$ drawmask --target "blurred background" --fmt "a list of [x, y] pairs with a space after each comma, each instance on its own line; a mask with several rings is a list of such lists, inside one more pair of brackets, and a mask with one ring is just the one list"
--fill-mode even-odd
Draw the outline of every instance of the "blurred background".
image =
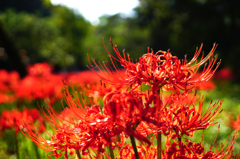
[[240, 55], [240, 1], [236, 0], [184, 0], [180, 1], [174, 0], [145, 0], [121, 1], [88, 1], [91, 3], [82, 2], [54, 0], [2, 0], [0, 8], [0, 69], [13, 70], [17, 70], [23, 78], [26, 74], [25, 65], [42, 62], [47, 62], [53, 67], [55, 72], [62, 71], [77, 71], [87, 69], [86, 65], [88, 64], [87, 55], [91, 58], [101, 61], [109, 59], [102, 43], [103, 37], [108, 50], [112, 51], [108, 38], [113, 37], [113, 43], [118, 45], [120, 52], [124, 49], [130, 54], [132, 59], [136, 59], [146, 53], [148, 47], [152, 48], [155, 52], [159, 50], [170, 50], [172, 54], [178, 56], [181, 60], [186, 53], [190, 59], [194, 55], [195, 49], [203, 43], [203, 51], [207, 54], [211, 49], [215, 41], [218, 45], [216, 52], [222, 61], [221, 67], [227, 67], [234, 71], [236, 79], [240, 74], [240, 67], [238, 63]]

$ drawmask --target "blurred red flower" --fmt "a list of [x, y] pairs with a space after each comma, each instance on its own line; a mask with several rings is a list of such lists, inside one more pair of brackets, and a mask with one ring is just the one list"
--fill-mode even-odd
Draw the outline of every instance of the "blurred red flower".
[[[3, 132], [7, 129], [14, 129], [16, 135], [18, 133], [23, 124], [31, 124], [37, 121], [40, 122], [38, 129], [39, 127], [40, 129], [38, 130], [42, 130], [41, 126], [43, 126], [43, 120], [39, 113], [37, 109], [29, 109], [25, 108], [22, 112], [17, 110], [7, 110], [3, 111], [0, 117], [0, 131]], [[30, 128], [34, 129], [36, 128], [32, 127]]]
[[51, 73], [51, 67], [46, 63], [39, 63], [28, 67], [29, 73], [25, 78], [21, 80], [15, 90], [17, 98], [22, 99], [26, 99], [26, 101], [30, 101], [49, 98], [52, 104], [53, 103], [54, 103], [62, 98], [62, 90], [64, 85], [62, 81], [63, 79], [64, 78], [60, 75], [56, 75]]
[[223, 68], [217, 71], [216, 72], [213, 77], [214, 79], [223, 80], [233, 80], [234, 76], [234, 75], [231, 69], [227, 68]]

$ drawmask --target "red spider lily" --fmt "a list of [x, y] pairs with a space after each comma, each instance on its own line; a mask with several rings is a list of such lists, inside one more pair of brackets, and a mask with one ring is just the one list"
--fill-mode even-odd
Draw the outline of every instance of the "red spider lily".
[[[138, 139], [138, 140], [143, 141], [149, 144], [150, 144], [150, 142], [146, 137], [147, 132], [139, 133], [142, 132], [142, 127], [138, 128], [138, 125], [141, 125], [143, 121], [147, 126], [148, 124], [153, 125], [161, 129], [165, 132], [166, 126], [164, 122], [162, 122], [156, 118], [154, 118], [156, 115], [156, 111], [159, 107], [160, 103], [156, 102], [154, 105], [150, 106], [155, 98], [153, 96], [149, 96], [149, 98], [146, 94], [133, 90], [135, 91], [125, 92], [114, 91], [112, 92], [107, 94], [104, 98], [104, 113], [110, 116], [114, 122], [115, 122], [119, 125], [123, 126], [125, 130], [124, 131], [126, 134], [131, 135]], [[140, 132], [137, 131], [140, 130]]]
[[93, 83], [95, 84], [89, 83], [87, 84], [80, 89], [82, 93], [86, 94], [86, 96], [88, 96], [90, 100], [92, 100], [93, 103], [98, 103], [100, 102], [100, 98], [101, 100], [106, 94], [116, 90], [120, 90], [119, 91], [123, 89], [125, 87], [118, 86], [114, 86], [103, 83], [100, 81], [101, 82]]
[[[172, 97], [174, 102], [170, 105], [168, 107], [167, 102], [164, 106], [160, 107], [160, 111], [157, 113], [161, 116], [156, 116], [152, 115], [152, 121], [154, 121], [164, 123], [164, 126], [160, 127], [157, 126], [153, 124], [146, 123], [142, 124], [139, 127], [138, 131], [146, 134], [155, 133], [159, 131], [168, 136], [170, 135], [171, 139], [180, 138], [184, 135], [191, 136], [193, 136], [194, 132], [198, 130], [203, 130], [209, 127], [210, 126], [217, 124], [217, 121], [215, 124], [214, 121], [222, 111], [221, 107], [222, 101], [212, 104], [212, 101], [204, 114], [203, 112], [203, 102], [199, 102], [198, 106], [195, 105], [192, 97], [191, 103], [187, 104], [182, 103], [183, 99], [182, 98], [183, 96], [179, 95], [181, 96], [174, 96]], [[183, 98], [187, 99], [187, 95]]]
[[79, 117], [75, 115], [77, 114], [73, 111], [71, 110], [73, 109], [68, 108], [64, 108], [63, 112], [62, 110], [61, 113], [59, 115], [62, 120], [63, 118], [63, 121], [68, 121], [77, 120], [78, 118]]
[[[45, 116], [52, 124], [53, 129], [55, 133], [52, 135], [49, 134], [51, 140], [47, 140], [42, 137], [39, 133], [29, 129], [27, 124], [24, 125], [25, 130], [22, 130], [25, 136], [33, 141], [41, 148], [46, 151], [53, 151], [53, 156], [57, 157], [61, 156], [63, 151], [65, 159], [68, 157], [67, 152], [72, 149], [79, 151], [80, 150], [84, 154], [88, 154], [88, 147], [98, 152], [104, 152], [105, 147], [109, 146], [113, 149], [116, 145], [113, 141], [113, 136], [120, 135], [123, 130], [121, 126], [115, 124], [111, 118], [107, 115], [101, 113], [99, 104], [91, 107], [86, 107], [85, 105], [81, 105], [81, 103], [79, 99], [72, 98], [67, 89], [65, 92], [65, 100], [67, 104], [70, 109], [67, 111], [71, 111], [71, 114], [68, 114], [67, 117], [59, 116], [53, 109], [49, 102], [48, 105], [47, 110], [50, 114], [48, 116], [41, 108], [41, 110]], [[68, 115], [75, 114], [72, 116]]]
[[32, 65], [27, 68], [29, 75], [34, 76], [40, 76], [44, 77], [42, 76], [47, 76], [51, 74], [52, 68], [46, 63], [39, 63]]
[[[210, 80], [206, 80], [208, 81], [204, 81], [197, 85], [195, 85], [195, 89], [202, 90], [213, 90], [215, 87], [215, 83]], [[194, 79], [198, 79], [201, 75], [200, 73], [196, 73], [194, 77]], [[215, 77], [215, 74], [214, 75]]]
[[[165, 150], [161, 152], [162, 154], [162, 159], [174, 159], [178, 158], [191, 159], [195, 158], [204, 159], [217, 159], [215, 158], [223, 159], [227, 159], [234, 158], [233, 155], [232, 150], [233, 152], [233, 146], [236, 141], [236, 135], [235, 133], [229, 144], [226, 147], [226, 143], [220, 147], [217, 147], [220, 145], [217, 145], [215, 152], [213, 151], [212, 150], [214, 143], [212, 144], [210, 149], [209, 151], [205, 151], [204, 146], [203, 148], [202, 143], [198, 143], [192, 142], [188, 139], [184, 139], [184, 141], [175, 140], [170, 143], [166, 143], [165, 148]], [[141, 144], [141, 146], [137, 146], [138, 148], [138, 152], [139, 156], [141, 159], [156, 158], [157, 156], [157, 147], [153, 145], [154, 146], [152, 146]], [[127, 144], [126, 145], [122, 147], [119, 153], [119, 158], [122, 159], [128, 158], [135, 159], [133, 148]]]
[[[116, 144], [113, 139], [114, 136], [119, 135], [123, 132], [129, 135], [131, 135], [142, 141], [146, 142], [150, 144], [147, 138], [143, 135], [134, 130], [133, 126], [135, 126], [143, 120], [149, 122], [154, 121], [146, 116], [142, 116], [143, 112], [140, 110], [143, 109], [142, 101], [138, 99], [138, 93], [134, 94], [134, 90], [133, 92], [124, 94], [114, 92], [107, 95], [104, 99], [105, 106], [103, 112], [104, 114], [101, 113], [99, 105], [94, 106], [90, 107], [82, 106], [80, 100], [76, 98], [72, 98], [71, 94], [66, 89], [65, 96], [65, 100], [69, 108], [70, 113], [66, 117], [60, 116], [55, 112], [49, 103], [47, 109], [50, 115], [46, 115], [42, 109], [42, 111], [48, 120], [55, 126], [54, 130], [55, 134], [50, 136], [51, 140], [47, 140], [43, 138], [40, 134], [35, 132], [28, 128], [28, 125], [25, 125], [25, 132], [23, 131], [24, 134], [38, 145], [38, 146], [46, 151], [54, 151], [54, 156], [59, 157], [63, 151], [66, 159], [67, 157], [67, 150], [72, 149], [79, 150], [85, 152], [89, 148], [96, 150], [100, 152], [104, 152], [104, 148], [107, 146], [114, 148]], [[119, 100], [120, 102], [114, 103], [115, 100]], [[121, 146], [121, 143], [116, 145]], [[153, 122], [155, 124], [158, 122]], [[122, 142], [124, 140], [121, 138]]]
[[[133, 63], [128, 55], [123, 52], [123, 57], [119, 52], [117, 47], [110, 41], [113, 49], [118, 57], [115, 57], [108, 52], [112, 64], [115, 69], [111, 68], [109, 63], [97, 63], [93, 60], [94, 66], [90, 62], [90, 68], [96, 75], [100, 77], [100, 83], [95, 81], [95, 77], [91, 76], [90, 80], [81, 79], [82, 84], [78, 88], [83, 92], [80, 96], [73, 86], [73, 95], [68, 90], [66, 86], [64, 90], [64, 98], [67, 106], [61, 114], [56, 113], [49, 102], [47, 102], [46, 112], [40, 107], [41, 111], [49, 122], [53, 130], [53, 134], [48, 133], [49, 139], [43, 138], [40, 133], [32, 128], [32, 125], [27, 123], [22, 125], [24, 135], [34, 142], [45, 151], [56, 157], [64, 156], [65, 159], [70, 155], [81, 153], [87, 158], [102, 158], [101, 153], [107, 157], [113, 159], [113, 148], [120, 149], [120, 158], [155, 158], [159, 159], [192, 158], [231, 158], [233, 146], [236, 139], [236, 135], [232, 138], [231, 142], [227, 148], [219, 147], [214, 153], [211, 146], [209, 151], [205, 151], [201, 143], [196, 143], [189, 141], [186, 137], [191, 138], [196, 130], [203, 130], [216, 124], [215, 120], [222, 111], [221, 107], [222, 101], [214, 103], [211, 102], [204, 114], [202, 100], [196, 105], [196, 95], [189, 94], [191, 89], [196, 88], [211, 78], [218, 67], [220, 63], [216, 64], [217, 58], [212, 57], [216, 47], [215, 43], [209, 54], [204, 59], [204, 54], [198, 62], [197, 59], [201, 52], [202, 46], [196, 50], [194, 57], [189, 63], [186, 58], [181, 61], [176, 57], [171, 55], [169, 51], [159, 51], [155, 53], [149, 51], [140, 58], [139, 62]], [[38, 73], [30, 77], [40, 79], [40, 82], [44, 81], [49, 78], [43, 73]], [[163, 90], [171, 90], [171, 94], [169, 98], [164, 101]], [[146, 93], [137, 90], [143, 83], [149, 87]], [[197, 74], [198, 68], [208, 61], [201, 74]], [[119, 69], [115, 61], [119, 62], [125, 69], [125, 74]], [[126, 145], [124, 140], [130, 136], [132, 146]], [[162, 148], [162, 135], [166, 136], [165, 148]], [[67, 78], [75, 86], [76, 77]], [[105, 147], [110, 147], [110, 157], [105, 152]], [[49, 96], [48, 91], [38, 91], [38, 93]], [[157, 140], [157, 145], [153, 145], [153, 138]], [[89, 99], [85, 101], [82, 94], [86, 95]], [[101, 97], [103, 97], [103, 104], [99, 105]], [[136, 147], [135, 137], [140, 144]], [[109, 87], [105, 84], [112, 84], [114, 87]], [[99, 72], [94, 70], [95, 66], [99, 69]], [[53, 77], [49, 72], [48, 77]], [[79, 79], [83, 74], [78, 74]], [[90, 76], [89, 72], [85, 74]]]
[[[97, 64], [93, 59], [93, 62], [100, 71], [100, 73], [96, 72], [90, 62], [90, 69], [94, 72], [104, 81], [111, 84], [116, 85], [135, 85], [136, 87], [144, 83], [149, 85], [153, 87], [157, 87], [165, 85], [164, 89], [170, 90], [173, 89], [177, 92], [180, 92], [177, 90], [184, 90], [189, 89], [202, 82], [210, 79], [221, 62], [219, 62], [214, 70], [213, 67], [216, 62], [217, 58], [213, 59], [213, 54], [216, 48], [215, 43], [209, 54], [205, 58], [201, 58], [200, 62], [197, 63], [197, 59], [200, 54], [202, 48], [202, 44], [199, 50], [197, 49], [193, 58], [190, 62], [187, 63], [186, 58], [182, 63], [176, 56], [172, 56], [170, 52], [158, 51], [157, 53], [149, 52], [141, 57], [137, 63], [131, 62], [129, 55], [126, 57], [125, 52], [123, 52], [123, 58], [117, 48], [117, 47], [112, 44], [112, 40], [110, 38], [111, 45], [117, 56], [117, 58], [108, 52], [111, 61], [116, 71], [115, 74], [109, 64]], [[204, 69], [201, 75], [198, 79], [193, 80], [193, 78], [200, 66], [209, 60], [208, 66], [205, 65]], [[118, 69], [113, 60], [118, 61], [126, 70], [126, 74], [121, 74]]]
[[36, 64], [31, 67], [29, 67], [29, 75], [28, 75], [18, 83], [20, 84], [15, 88], [16, 96], [20, 99], [25, 99], [28, 101], [32, 101], [32, 100], [49, 98], [52, 104], [62, 98], [62, 93], [63, 85], [62, 81], [63, 77], [60, 75], [55, 75], [51, 73], [51, 69], [49, 65], [45, 63], [42, 64]]
[[82, 72], [71, 73], [67, 75], [66, 79], [66, 83], [71, 84], [69, 85], [80, 87], [81, 94], [82, 93], [83, 93], [87, 96], [88, 96], [90, 100], [92, 100], [93, 103], [99, 103], [99, 100], [106, 94], [112, 91], [121, 89], [121, 86], [110, 86], [103, 83], [97, 75], [91, 71], [80, 71]]
[[[39, 113], [36, 109], [24, 109], [23, 113], [17, 110], [5, 111], [2, 112], [0, 120], [0, 131], [6, 131], [4, 130], [13, 128], [16, 135], [19, 131], [19, 129], [23, 122], [24, 123], [33, 123], [37, 121], [41, 123], [38, 124], [40, 124], [38, 128], [40, 129], [38, 129], [41, 133], [43, 124], [43, 120], [41, 117]], [[31, 128], [29, 127], [31, 130], [32, 128], [31, 126]]]
[[136, 127], [143, 119], [143, 105], [142, 100], [138, 98], [139, 94], [138, 92], [127, 93], [123, 93], [116, 91], [109, 93], [104, 97], [104, 106], [105, 104], [104, 110], [104, 114], [105, 114], [109, 115], [116, 124], [119, 125], [124, 128], [125, 132], [129, 135], [131, 135], [142, 141], [144, 141], [150, 144], [149, 140], [144, 136], [134, 131], [134, 127]]
[[20, 78], [20, 77], [17, 71], [8, 72], [4, 70], [0, 70], [0, 91], [7, 92], [11, 91], [18, 85]]
[[236, 141], [236, 133], [232, 138], [226, 149], [225, 147], [226, 143], [219, 148], [217, 147], [215, 152], [212, 151], [212, 146], [213, 148], [214, 142], [212, 145], [210, 149], [210, 150], [205, 152], [205, 150], [202, 146], [202, 143], [196, 143], [192, 142], [187, 139], [184, 140], [186, 141], [175, 141], [168, 145], [170, 147], [166, 146], [165, 151], [163, 154], [163, 159], [165, 158], [168, 159], [183, 158], [190, 159], [194, 158], [207, 159], [217, 159], [215, 158], [224, 159], [222, 158], [229, 159], [234, 158], [233, 155], [233, 146]]
[[60, 100], [62, 97], [62, 92], [63, 86], [62, 81], [62, 77], [58, 75], [50, 75], [43, 78], [41, 78], [30, 76], [25, 77], [20, 83], [19, 86], [15, 89], [17, 97], [20, 99], [25, 99], [28, 101], [30, 101], [40, 99], [50, 98], [50, 99], [53, 104], [56, 100]]
[[187, 105], [175, 104], [170, 105], [169, 107], [165, 107], [163, 110], [162, 114], [164, 114], [163, 120], [165, 120], [170, 123], [170, 124], [172, 128], [175, 132], [172, 137], [172, 139], [176, 138], [177, 137], [181, 138], [183, 134], [184, 135], [193, 136], [194, 132], [198, 130], [202, 130], [207, 128], [210, 126], [217, 124], [218, 123], [213, 123], [213, 122], [218, 116], [222, 111], [221, 106], [222, 102], [221, 100], [219, 104], [218, 102], [213, 104], [211, 103], [206, 112], [203, 114], [202, 110], [203, 102], [199, 102], [198, 109], [196, 107], [193, 103], [192, 107]]
[[184, 94], [175, 95], [177, 94], [166, 94], [162, 95], [163, 97], [162, 96], [163, 100], [162, 98], [163, 102], [163, 105], [170, 105], [177, 102], [184, 105], [189, 105], [193, 103], [196, 103], [198, 101], [199, 97], [194, 94], [186, 93], [182, 93]]
[[[156, 158], [156, 149], [155, 147], [151, 147], [148, 145], [140, 145], [142, 146], [137, 146], [138, 150], [139, 156], [141, 159], [151, 159]], [[132, 146], [131, 146], [128, 144], [121, 148], [121, 149], [119, 153], [119, 158], [122, 159], [127, 159], [125, 158], [131, 159], [135, 159], [134, 151], [133, 150]]]
[[[225, 148], [226, 143], [220, 147], [216, 149], [216, 152], [213, 152], [212, 149], [213, 143], [209, 151], [205, 151], [204, 147], [202, 147], [202, 143], [198, 143], [192, 142], [187, 139], [184, 139], [184, 141], [174, 141], [165, 145], [165, 151], [162, 151], [162, 159], [178, 159], [176, 158], [193, 159], [197, 158], [200, 159], [217, 159], [215, 158], [223, 159], [223, 158], [227, 159], [234, 158], [232, 153], [233, 149], [233, 146], [236, 140], [236, 133], [232, 138], [228, 146]], [[139, 157], [142, 159], [152, 159], [157, 157], [157, 147], [153, 145], [154, 146], [152, 146], [141, 144], [141, 146], [137, 146], [138, 148]], [[123, 147], [122, 147], [119, 153], [119, 157], [117, 158], [123, 159], [127, 158], [131, 159], [135, 159], [133, 148], [127, 144]]]

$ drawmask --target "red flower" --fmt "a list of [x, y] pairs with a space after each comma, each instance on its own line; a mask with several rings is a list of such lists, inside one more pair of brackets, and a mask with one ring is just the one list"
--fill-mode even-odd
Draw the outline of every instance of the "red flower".
[[[182, 63], [176, 56], [172, 56], [170, 52], [158, 51], [157, 53], [149, 52], [141, 57], [137, 63], [132, 63], [128, 54], [127, 59], [124, 51], [122, 57], [116, 46], [112, 44], [111, 38], [110, 40], [112, 47], [116, 54], [117, 58], [108, 52], [111, 61], [113, 65], [116, 72], [113, 72], [109, 64], [97, 64], [93, 59], [93, 62], [96, 66], [99, 69], [100, 73], [96, 72], [90, 61], [90, 69], [94, 72], [104, 81], [111, 84], [116, 85], [132, 85], [135, 87], [133, 89], [144, 83], [153, 87], [158, 87], [154, 89], [158, 89], [163, 86], [168, 90], [173, 89], [177, 92], [179, 92], [179, 89], [182, 90], [190, 89], [201, 82], [206, 81], [210, 79], [221, 62], [219, 62], [216, 67], [212, 72], [213, 67], [216, 62], [217, 58], [213, 59], [213, 54], [216, 48], [215, 43], [209, 54], [203, 59], [203, 55], [201, 59], [197, 64], [197, 59], [200, 54], [202, 48], [202, 44], [199, 50], [197, 49], [193, 58], [190, 62], [187, 63], [186, 58]], [[193, 78], [200, 66], [206, 62], [208, 59], [209, 61], [208, 66], [205, 65], [204, 69], [201, 75], [198, 79], [193, 80]], [[121, 74], [118, 69], [113, 60], [118, 61], [126, 70], [126, 74]]]
[[[200, 83], [195, 85], [195, 89], [202, 90], [213, 90], [215, 87], [215, 83], [210, 80], [206, 80], [208, 81], [204, 81]], [[194, 80], [198, 80], [196, 79], [200, 78], [201, 74], [200, 73], [196, 73], [193, 79]], [[215, 77], [215, 74], [214, 75]]]
[[[109, 115], [110, 117], [116, 125], [122, 127], [125, 133], [134, 137], [141, 141], [143, 141], [149, 144], [150, 144], [150, 142], [146, 137], [135, 130], [136, 128], [142, 121], [151, 122], [153, 121], [148, 113], [147, 108], [143, 104], [142, 97], [143, 99], [145, 95], [137, 91], [125, 92], [114, 91], [105, 95], [103, 102], [104, 100], [104, 111], [103, 109], [104, 114]], [[154, 124], [158, 123], [155, 120]]]
[[198, 109], [195, 106], [195, 104], [190, 105], [184, 105], [179, 103], [170, 105], [170, 106], [165, 108], [163, 112], [166, 122], [170, 122], [170, 124], [172, 128], [175, 132], [173, 134], [172, 139], [176, 138], [177, 137], [181, 138], [184, 135], [193, 136], [194, 132], [198, 130], [203, 130], [209, 127], [209, 126], [217, 124], [218, 123], [213, 123], [214, 121], [222, 111], [221, 106], [222, 102], [221, 100], [219, 104], [218, 102], [213, 104], [211, 103], [206, 112], [203, 114], [202, 110], [203, 102], [199, 102]]
[[[162, 154], [162, 159], [181, 159], [179, 158], [188, 159], [198, 159], [196, 158], [205, 159], [217, 159], [215, 158], [222, 159], [229, 159], [234, 158], [232, 153], [233, 149], [233, 146], [236, 140], [236, 133], [232, 138], [228, 146], [224, 149], [225, 145], [221, 146], [218, 147], [221, 147], [215, 151], [217, 152], [213, 152], [211, 149], [214, 144], [215, 143], [212, 144], [210, 149], [209, 151], [205, 151], [204, 146], [203, 148], [202, 143], [198, 143], [192, 142], [187, 139], [184, 139], [184, 141], [180, 141], [176, 140], [170, 143], [165, 145], [165, 150], [161, 152]], [[157, 146], [152, 146], [141, 144], [141, 146], [137, 146], [138, 150], [139, 157], [142, 159], [152, 159], [157, 158]], [[122, 159], [128, 158], [132, 159], [136, 158], [132, 147], [127, 144], [126, 145], [122, 147], [119, 153], [119, 158]]]
[[183, 93], [178, 95], [174, 94], [164, 94], [163, 97], [163, 105], [170, 105], [174, 103], [174, 102], [177, 103], [185, 105], [191, 105], [193, 103], [195, 104], [199, 98], [197, 95], [188, 93]]
[[229, 126], [235, 130], [238, 131], [240, 130], [240, 115], [239, 115], [236, 120], [235, 122], [233, 119], [232, 120], [230, 116], [230, 122]]
[[49, 98], [51, 102], [52, 103], [53, 103], [62, 98], [62, 90], [64, 85], [63, 85], [62, 81], [63, 77], [60, 75], [56, 75], [51, 73], [51, 69], [49, 65], [45, 63], [41, 64], [36, 64], [29, 68], [29, 75], [28, 75], [23, 79], [19, 82], [18, 86], [15, 88], [16, 96], [21, 99], [25, 99], [28, 101], [32, 101], [32, 100]]
[[95, 104], [100, 102], [100, 98], [101, 100], [106, 94], [114, 91], [117, 90], [119, 91], [123, 89], [125, 87], [118, 86], [114, 86], [100, 82], [95, 82], [97, 83], [89, 83], [80, 88], [81, 92], [85, 94], [89, 97], [89, 101], [90, 99], [94, 104], [95, 102]]
[[[72, 98], [72, 95], [66, 89], [65, 94], [65, 100], [67, 104], [70, 109], [66, 110], [70, 113], [63, 115], [63, 114], [59, 116], [53, 109], [49, 102], [47, 108], [48, 116], [41, 107], [41, 110], [45, 116], [51, 123], [55, 133], [52, 135], [49, 134], [51, 140], [47, 140], [42, 137], [41, 134], [31, 129], [29, 129], [29, 125], [23, 125], [24, 129], [20, 130], [24, 133], [24, 135], [33, 141], [41, 148], [45, 151], [53, 151], [53, 156], [57, 157], [61, 156], [63, 151], [66, 159], [67, 157], [68, 150], [74, 149], [86, 154], [89, 151], [86, 149], [90, 148], [95, 151], [104, 152], [104, 148], [108, 146], [113, 148], [117, 145], [113, 141], [113, 137], [122, 133], [123, 129], [121, 126], [115, 124], [112, 119], [107, 114], [102, 114], [99, 105], [94, 105], [89, 107], [82, 105], [79, 99]], [[80, 100], [83, 101], [83, 99]]]
[[[204, 55], [197, 63], [202, 47], [196, 50], [195, 54], [192, 60], [188, 64], [186, 58], [181, 61], [168, 51], [149, 52], [141, 57], [138, 62], [134, 63], [130, 60], [130, 57], [123, 52], [123, 57], [119, 52], [116, 46], [110, 41], [117, 56], [116, 58], [108, 52], [112, 64], [114, 68], [113, 70], [108, 63], [97, 63], [93, 60], [94, 66], [90, 62], [90, 68], [94, 73], [101, 78], [100, 83], [94, 81], [95, 78], [88, 81], [82, 78], [80, 88], [84, 95], [78, 98], [79, 94], [73, 89], [73, 95], [68, 90], [66, 86], [64, 90], [64, 98], [68, 107], [60, 114], [56, 113], [48, 101], [46, 109], [48, 114], [40, 107], [41, 111], [50, 123], [53, 130], [53, 135], [49, 134], [50, 140], [43, 138], [39, 132], [33, 129], [31, 124], [24, 124], [21, 130], [24, 135], [36, 143], [39, 147], [48, 152], [51, 151], [53, 156], [58, 157], [64, 154], [64, 158], [68, 158], [68, 154], [73, 155], [75, 150], [90, 158], [94, 157], [100, 158], [99, 152], [105, 154], [105, 148], [109, 147], [113, 150], [117, 145], [121, 149], [119, 153], [120, 158], [138, 158], [138, 154], [141, 158], [175, 159], [176, 158], [200, 158], [204, 159], [211, 158], [231, 158], [236, 135], [232, 139], [228, 147], [225, 150], [222, 146], [214, 153], [211, 146], [209, 151], [205, 151], [201, 143], [194, 143], [185, 138], [190, 137], [198, 130], [203, 130], [217, 123], [214, 121], [222, 111], [221, 107], [222, 101], [212, 104], [212, 101], [204, 114], [202, 101], [196, 106], [196, 95], [189, 95], [190, 90], [209, 80], [213, 75], [220, 62], [216, 64], [217, 58], [213, 58], [213, 54], [216, 48], [215, 43], [209, 54], [204, 59]], [[41, 79], [31, 82], [38, 85], [52, 83], [44, 73], [37, 73], [37, 75], [33, 75], [28, 79]], [[42, 90], [41, 87], [37, 88], [37, 96], [44, 97], [45, 94], [55, 94], [49, 85]], [[171, 90], [171, 94], [168, 100], [164, 101], [163, 90]], [[146, 93], [137, 90], [143, 83], [149, 88]], [[125, 69], [125, 73], [119, 70], [114, 60], [118, 61]], [[208, 61], [208, 65], [205, 65], [201, 74], [196, 74], [201, 65]], [[131, 137], [132, 146], [125, 145], [125, 138]], [[68, 78], [75, 86], [76, 77], [81, 77], [83, 74], [79, 74], [72, 78]], [[162, 148], [162, 135], [166, 136], [165, 148]], [[155, 136], [157, 140], [157, 145], [151, 145]], [[112, 88], [106, 87], [105, 83], [114, 85]], [[99, 104], [101, 97], [103, 97], [103, 103]], [[140, 145], [136, 146], [134, 137]], [[100, 72], [94, 70], [96, 65]], [[114, 153], [110, 150], [111, 158]], [[120, 137], [120, 141], [117, 142], [118, 137]], [[88, 100], [84, 100], [87, 96]], [[95, 156], [91, 153], [94, 152]]]
[[218, 147], [220, 147], [215, 153], [211, 150], [214, 143], [211, 146], [210, 150], [206, 152], [205, 153], [205, 149], [202, 147], [202, 143], [196, 143], [192, 142], [187, 139], [183, 139], [186, 141], [180, 141], [176, 140], [167, 146], [166, 145], [165, 151], [163, 157], [163, 159], [170, 159], [183, 158], [190, 159], [194, 158], [209, 159], [217, 159], [215, 158], [224, 159], [222, 158], [229, 159], [234, 158], [232, 153], [233, 149], [233, 146], [236, 140], [236, 133], [232, 138], [228, 146], [224, 150], [225, 145], [221, 146]]
[[0, 91], [0, 104], [6, 103], [10, 103], [15, 101], [16, 99], [15, 95], [5, 93], [1, 93]]
[[34, 76], [49, 76], [47, 75], [51, 74], [52, 68], [46, 63], [38, 63], [31, 66], [28, 66], [28, 71], [29, 75]]
[[234, 75], [232, 71], [228, 68], [225, 68], [221, 69], [215, 73], [213, 78], [220, 80], [232, 80], [234, 77]]
[[[155, 147], [151, 147], [148, 145], [141, 144], [141, 146], [137, 146], [138, 150], [139, 157], [142, 159], [152, 159], [156, 158], [157, 154], [156, 156], [156, 149]], [[123, 147], [122, 147], [119, 153], [119, 155], [120, 159], [135, 159], [134, 151], [133, 150], [132, 146], [131, 146], [128, 144], [127, 144]]]
[[[36, 109], [24, 109], [23, 113], [17, 110], [5, 111], [2, 112], [0, 120], [0, 131], [6, 131], [4, 130], [13, 128], [16, 134], [18, 133], [20, 128], [23, 123], [27, 124], [36, 122], [36, 121], [40, 122], [39, 128], [41, 128], [43, 121], [39, 113]], [[34, 128], [32, 126], [28, 128], [30, 129]]]

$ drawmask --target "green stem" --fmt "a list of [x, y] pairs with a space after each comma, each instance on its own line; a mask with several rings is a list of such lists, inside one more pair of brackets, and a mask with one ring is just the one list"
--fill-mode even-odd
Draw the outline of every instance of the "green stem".
[[75, 150], [77, 155], [77, 158], [80, 159], [81, 159], [81, 155], [79, 151], [80, 150]]
[[161, 139], [162, 140], [161, 136], [161, 132], [158, 132], [157, 135], [157, 159], [161, 159], [162, 158], [161, 154], [162, 156], [161, 151], [161, 141], [162, 143]]
[[[162, 150], [161, 146], [162, 140], [162, 134], [163, 133], [159, 132], [157, 134], [157, 159], [162, 159], [162, 152], [161, 154]], [[161, 95], [160, 97], [161, 93], [161, 89], [159, 89], [159, 92], [158, 92], [160, 100], [161, 100]], [[160, 112], [160, 109], [158, 109], [158, 112]], [[161, 85], [161, 88], [163, 85], [165, 84]], [[158, 119], [160, 119], [161, 122], [161, 118]], [[159, 113], [158, 116], [159, 117]]]
[[15, 144], [16, 148], [15, 146], [16, 150], [15, 148], [16, 154], [16, 158], [19, 159], [20, 159], [19, 152], [18, 139], [18, 138], [17, 134], [14, 135], [15, 139]]
[[131, 141], [133, 149], [134, 149], [134, 151], [136, 159], [139, 159], [139, 156], [136, 144], [135, 140], [133, 136], [130, 136]]
[[40, 159], [40, 156], [37, 145], [33, 142], [32, 143], [35, 150], [36, 156], [37, 159]]
[[114, 159], [114, 155], [113, 151], [109, 146], [110, 155], [111, 159]]

